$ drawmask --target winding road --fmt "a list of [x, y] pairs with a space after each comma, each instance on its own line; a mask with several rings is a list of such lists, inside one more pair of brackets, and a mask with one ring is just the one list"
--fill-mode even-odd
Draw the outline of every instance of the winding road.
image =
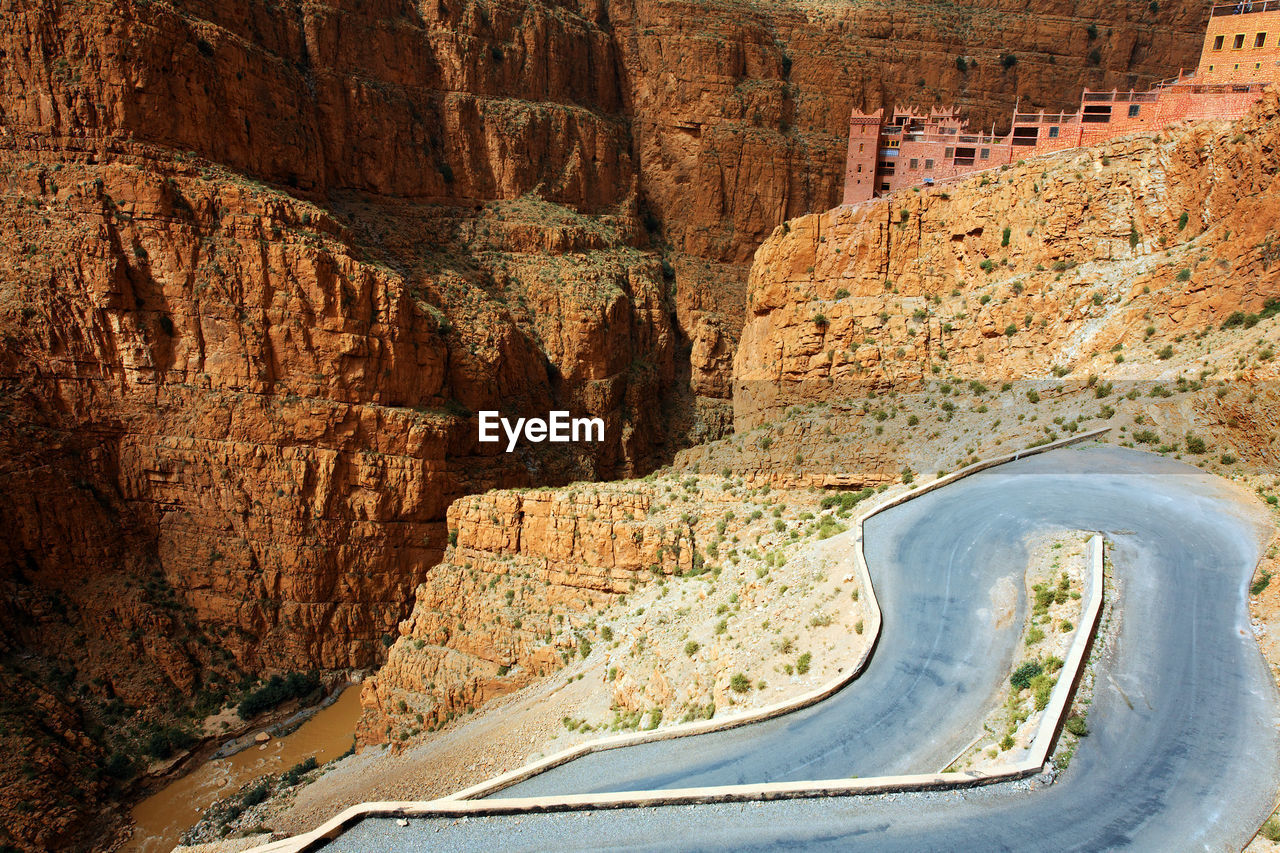
[[1011, 783], [964, 791], [475, 818], [415, 820], [407, 830], [383, 819], [364, 820], [325, 848], [333, 851], [477, 849], [771, 849], [793, 847], [880, 850], [1238, 850], [1271, 810], [1280, 779], [1277, 691], [1248, 626], [1247, 583], [1259, 556], [1265, 518], [1220, 480], [1180, 462], [1114, 447], [1067, 448], [988, 470], [874, 516], [865, 526], [865, 553], [884, 615], [881, 639], [863, 676], [828, 700], [782, 718], [726, 731], [590, 754], [493, 795], [497, 798], [938, 771], [974, 734], [997, 686], [1007, 674], [1026, 604], [1000, 627], [992, 614], [992, 588], [1005, 576], [1020, 590], [1028, 534], [1061, 527], [1104, 531], [1112, 543], [1118, 630], [1098, 668], [1089, 729], [1068, 772], [1054, 785]]

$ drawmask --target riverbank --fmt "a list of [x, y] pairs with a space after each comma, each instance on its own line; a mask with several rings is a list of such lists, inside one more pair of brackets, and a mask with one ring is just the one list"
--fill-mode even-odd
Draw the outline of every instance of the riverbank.
[[[121, 849], [127, 853], [166, 853], [178, 844], [183, 833], [199, 821], [207, 808], [215, 802], [260, 777], [284, 771], [313, 756], [320, 765], [347, 752], [353, 744], [355, 725], [360, 713], [359, 688], [358, 683], [335, 692], [320, 705], [296, 711], [287, 717], [266, 726], [256, 725], [251, 732], [225, 742], [205, 761], [134, 806], [131, 813], [134, 824], [133, 832]], [[264, 743], [254, 742], [256, 734], [263, 731], [281, 733]]]

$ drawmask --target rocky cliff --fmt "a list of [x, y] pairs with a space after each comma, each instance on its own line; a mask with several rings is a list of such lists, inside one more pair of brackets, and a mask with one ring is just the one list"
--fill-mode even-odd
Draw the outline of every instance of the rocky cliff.
[[[838, 197], [847, 109], [897, 99], [956, 100], [994, 118], [1018, 98], [1052, 107], [1072, 102], [1078, 85], [1114, 86], [1166, 76], [1195, 55], [1204, 9], [1185, 1], [1153, 7], [1048, 3], [965, 7], [658, 2], [269, 4], [100, 0], [77, 4], [0, 2], [0, 257], [8, 273], [0, 284], [0, 442], [3, 446], [0, 651], [8, 685], [35, 684], [56, 709], [5, 728], [8, 753], [39, 752], [35, 770], [5, 766], [0, 841], [28, 847], [83, 846], [106, 832], [92, 803], [108, 791], [107, 769], [127, 778], [149, 731], [188, 719], [195, 696], [232, 694], [240, 677], [274, 669], [374, 666], [445, 545], [445, 510], [454, 497], [491, 488], [643, 473], [685, 444], [729, 428], [730, 364], [744, 310], [747, 266], [757, 245], [781, 220], [828, 206]], [[595, 448], [503, 454], [474, 442], [476, 409], [537, 413], [555, 405], [605, 418], [608, 440]]]
[[361, 698], [366, 710], [359, 733], [364, 743], [388, 740], [402, 715], [423, 715], [420, 727], [433, 728], [556, 669], [598, 637], [592, 617], [596, 611], [652, 577], [684, 572], [693, 567], [697, 553], [691, 524], [649, 516], [657, 503], [652, 490], [640, 484], [622, 490], [574, 489], [491, 493], [459, 499], [449, 508], [448, 523], [454, 547], [416, 591], [413, 614], [399, 626], [399, 639], [376, 677], [366, 681]]
[[1280, 102], [1273, 92], [1242, 122], [1192, 124], [1118, 140], [1097, 148], [1039, 158], [948, 185], [800, 218], [780, 227], [757, 254], [748, 296], [748, 319], [734, 363], [735, 426], [740, 431], [777, 418], [790, 404], [858, 398], [870, 391], [916, 386], [942, 373], [988, 383], [1093, 373], [1118, 380], [1169, 375], [1188, 368], [1193, 357], [1248, 382], [1274, 376], [1274, 361], [1241, 353], [1243, 319], [1226, 323], [1238, 333], [1232, 344], [1208, 349], [1198, 341], [1237, 313], [1254, 315], [1280, 296], [1276, 222], [1269, 214], [1279, 203]]

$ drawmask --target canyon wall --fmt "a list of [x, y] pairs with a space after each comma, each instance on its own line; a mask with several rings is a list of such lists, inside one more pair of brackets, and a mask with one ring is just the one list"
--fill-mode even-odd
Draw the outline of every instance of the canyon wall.
[[[1006, 113], [1015, 98], [1051, 107], [1073, 102], [1079, 86], [1130, 85], [1169, 75], [1195, 57], [1205, 10], [1185, 1], [1158, 7], [1066, 4], [876, 7], [628, 2], [268, 4], [96, 0], [73, 5], [2, 0], [0, 13], [0, 323], [0, 444], [3, 448], [0, 665], [13, 696], [36, 684], [49, 712], [6, 711], [5, 751], [34, 756], [31, 768], [3, 765], [0, 842], [31, 848], [91, 846], [114, 820], [98, 799], [125, 791], [106, 769], [128, 776], [146, 764], [137, 748], [156, 725], [191, 724], [192, 696], [232, 694], [242, 676], [279, 669], [376, 666], [446, 545], [445, 509], [457, 497], [491, 488], [643, 474], [685, 445], [729, 430], [730, 366], [746, 306], [746, 272], [756, 246], [781, 222], [839, 198], [847, 111], [896, 99], [959, 101], [983, 119]], [[556, 406], [603, 417], [608, 439], [594, 448], [522, 450], [510, 456], [474, 441], [476, 409], [531, 414]]]
[[[1234, 312], [1256, 312], [1280, 295], [1280, 267], [1273, 210], [1280, 201], [1277, 176], [1280, 108], [1274, 91], [1243, 121], [1178, 125], [1159, 134], [1125, 138], [1091, 149], [1042, 157], [942, 186], [801, 218], [780, 227], [758, 252], [748, 296], [748, 319], [734, 363], [735, 425], [740, 432], [777, 418], [792, 404], [860, 398], [869, 391], [915, 387], [940, 374], [998, 384], [1011, 380], [1091, 373], [1117, 379], [1152, 377], [1164, 361], [1182, 365], [1183, 337], [1217, 327]], [[1245, 382], [1263, 379], [1275, 370], [1269, 360], [1237, 365], [1221, 351], [1211, 362]]]

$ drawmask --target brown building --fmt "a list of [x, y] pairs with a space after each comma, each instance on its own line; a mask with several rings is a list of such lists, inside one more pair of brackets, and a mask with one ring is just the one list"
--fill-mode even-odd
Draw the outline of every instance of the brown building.
[[1079, 109], [1073, 113], [1044, 114], [1013, 111], [1008, 134], [978, 133], [968, 130], [967, 121], [950, 107], [920, 115], [913, 110], [892, 110], [886, 122], [882, 109], [868, 115], [855, 111], [851, 117], [843, 203], [852, 204], [905, 187], [925, 186], [1042, 153], [1095, 144], [1112, 137], [1160, 127], [1183, 120], [1239, 118], [1270, 84], [1280, 80], [1280, 0], [1222, 5], [1213, 7], [1197, 69], [1160, 83], [1146, 92], [1083, 92]]

